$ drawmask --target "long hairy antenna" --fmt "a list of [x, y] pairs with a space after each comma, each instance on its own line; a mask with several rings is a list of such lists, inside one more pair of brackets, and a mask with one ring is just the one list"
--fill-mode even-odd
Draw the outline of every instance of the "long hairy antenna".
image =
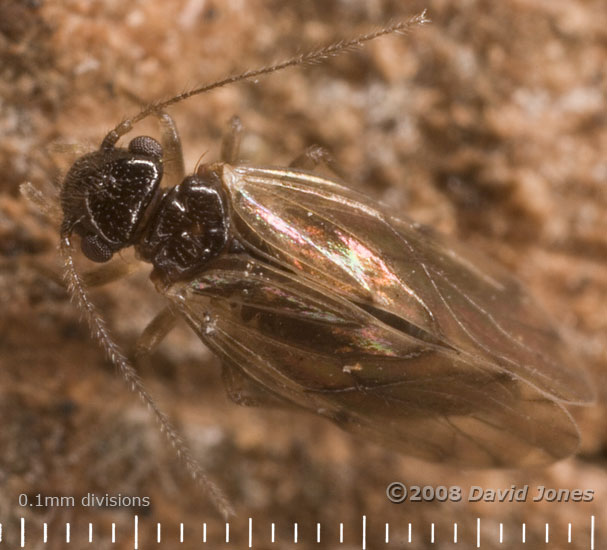
[[356, 49], [368, 42], [385, 35], [392, 34], [406, 34], [416, 27], [421, 26], [431, 21], [426, 17], [427, 9], [403, 21], [397, 21], [370, 32], [348, 40], [342, 40], [335, 43], [300, 54], [275, 64], [243, 72], [212, 83], [197, 87], [165, 100], [152, 103], [143, 109], [134, 117], [124, 120], [106, 135], [103, 141], [102, 147], [113, 147], [121, 136], [129, 132], [135, 124], [151, 115], [189, 98], [229, 84], [252, 79], [293, 66], [315, 64], [327, 59]]
[[192, 477], [210, 497], [214, 505], [225, 519], [234, 514], [234, 510], [223, 492], [215, 483], [211, 481], [201, 465], [193, 456], [183, 439], [166, 416], [158, 407], [130, 362], [114, 340], [103, 319], [90, 299], [83, 282], [75, 266], [73, 257], [70, 230], [64, 226], [61, 231], [60, 249], [64, 264], [64, 277], [71, 298], [83, 313], [94, 337], [102, 347], [110, 360], [120, 371], [130, 390], [138, 395], [142, 401], [152, 412], [161, 430]]
[[[64, 266], [64, 278], [71, 298], [83, 313], [94, 337], [104, 350], [105, 354], [121, 373], [130, 390], [138, 395], [142, 401], [151, 411], [164, 434], [193, 479], [206, 491], [218, 511], [226, 518], [234, 514], [234, 510], [221, 489], [211, 480], [167, 417], [158, 407], [132, 365], [113, 338], [102, 317], [88, 295], [84, 278], [78, 273], [74, 261], [71, 237], [73, 227], [64, 220], [61, 226], [60, 251]], [[278, 63], [248, 71], [208, 84], [197, 87], [165, 100], [152, 103], [131, 118], [125, 119], [106, 135], [101, 145], [101, 149], [112, 149], [120, 138], [131, 130], [134, 125], [151, 115], [157, 115], [167, 108], [189, 98], [229, 84], [249, 80], [293, 66], [314, 64], [360, 47], [367, 42], [388, 34], [407, 34], [412, 28], [429, 23], [425, 11], [408, 19], [388, 24], [376, 30], [348, 40], [343, 40], [290, 58]], [[30, 200], [40, 206], [44, 206], [44, 202], [32, 186], [26, 186], [21, 190]], [[58, 209], [46, 207], [47, 212], [56, 220], [59, 216]]]

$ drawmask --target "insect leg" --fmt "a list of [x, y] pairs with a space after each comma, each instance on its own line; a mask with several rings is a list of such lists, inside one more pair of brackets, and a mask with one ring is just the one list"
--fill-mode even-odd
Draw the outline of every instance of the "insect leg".
[[73, 255], [73, 247], [68, 227], [64, 225], [61, 231], [61, 239], [60, 250], [64, 263], [64, 275], [69, 293], [85, 317], [93, 335], [104, 350], [109, 360], [118, 368], [131, 391], [137, 394], [153, 413], [167, 439], [175, 451], [180, 460], [184, 463], [193, 480], [197, 481], [207, 491], [218, 511], [226, 518], [234, 513], [230, 503], [221, 490], [207, 475], [203, 467], [196, 460], [182, 438], [148, 392], [133, 366], [116, 343], [93, 302], [89, 298], [83, 281], [75, 266]]
[[50, 195], [50, 193], [46, 193], [37, 188], [29, 182], [21, 184], [20, 189], [21, 194], [42, 213], [48, 217], [51, 222], [57, 225], [61, 224], [63, 217], [63, 213], [59, 201], [58, 195]]
[[239, 151], [242, 137], [243, 127], [242, 123], [239, 117], [235, 115], [229, 120], [229, 129], [223, 139], [221, 149], [221, 160], [229, 164], [232, 164], [238, 160]]
[[135, 272], [142, 267], [143, 263], [133, 260], [125, 260], [120, 258], [90, 270], [81, 275], [86, 287], [96, 287], [105, 285], [125, 277]]
[[[125, 261], [122, 259], [116, 259], [86, 272], [80, 275], [85, 286], [88, 288], [103, 286], [110, 283], [130, 275], [145, 265], [138, 261], [132, 260]], [[61, 274], [57, 272], [33, 258], [27, 258], [23, 260], [23, 264], [41, 274], [43, 277], [52, 281], [59, 286], [65, 288], [65, 282]]]
[[294, 159], [288, 166], [292, 168], [299, 168], [308, 170], [312, 170], [317, 167], [320, 163], [324, 163], [331, 171], [341, 179], [345, 179], [343, 171], [339, 168], [335, 159], [328, 150], [318, 145], [312, 145], [304, 150], [304, 152]]
[[139, 338], [136, 345], [135, 352], [136, 358], [151, 353], [162, 341], [175, 326], [177, 319], [175, 315], [170, 307], [165, 307], [152, 319], [146, 327]]
[[174, 121], [170, 115], [165, 112], [160, 112], [155, 114], [158, 118], [161, 129], [163, 152], [164, 175], [163, 176], [163, 187], [173, 187], [181, 183], [185, 176], [185, 171], [181, 140]]

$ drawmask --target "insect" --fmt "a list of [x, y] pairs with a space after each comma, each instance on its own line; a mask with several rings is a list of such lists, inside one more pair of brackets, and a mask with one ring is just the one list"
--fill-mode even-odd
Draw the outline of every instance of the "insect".
[[[351, 431], [427, 460], [456, 463], [469, 467], [528, 466], [548, 463], [572, 454], [578, 446], [579, 431], [564, 405], [585, 403], [593, 398], [590, 385], [549, 320], [509, 274], [484, 258], [476, 258], [405, 218], [394, 216], [343, 183], [306, 169], [314, 160], [312, 152], [290, 167], [259, 167], [237, 161], [240, 124], [234, 121], [220, 161], [200, 165], [193, 175], [184, 176], [182, 162], [165, 163], [163, 158], [181, 158], [180, 143], [175, 126], [164, 110], [173, 104], [213, 88], [297, 64], [316, 61], [334, 53], [330, 47], [280, 64], [220, 81], [151, 106], [108, 133], [98, 150], [78, 158], [67, 173], [61, 192], [61, 247], [69, 289], [108, 355], [167, 427], [166, 418], [154, 405], [88, 297], [83, 279], [76, 269], [72, 250], [75, 236], [84, 255], [93, 262], [104, 263], [126, 247], [134, 247], [140, 260], [153, 264], [151, 280], [169, 304], [143, 334], [143, 347], [152, 348], [172, 327], [176, 318], [181, 316], [211, 350], [221, 358], [227, 393], [241, 404], [286, 403], [312, 411]], [[148, 136], [135, 136], [126, 148], [116, 145], [138, 122], [152, 114], [164, 124], [162, 144]], [[335, 46], [335, 52], [425, 21], [423, 14], [405, 23]], [[203, 476], [185, 450], [184, 459], [194, 475]], [[205, 478], [208, 490], [228, 509], [219, 491]], [[178, 436], [168, 427], [169, 438], [182, 450]], [[160, 185], [166, 179], [180, 182], [171, 188]]]

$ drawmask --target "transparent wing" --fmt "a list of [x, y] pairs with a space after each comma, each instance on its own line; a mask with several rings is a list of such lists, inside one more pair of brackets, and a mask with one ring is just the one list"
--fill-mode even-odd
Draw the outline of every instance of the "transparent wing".
[[527, 465], [546, 463], [571, 454], [577, 446], [578, 434], [574, 423], [562, 406], [519, 378], [471, 354], [437, 343], [424, 341], [388, 325], [343, 297], [304, 278], [245, 255], [223, 257], [194, 281], [175, 284], [167, 293], [203, 341], [232, 368], [240, 368], [245, 376], [271, 394], [331, 419], [346, 429], [380, 441], [409, 454], [436, 461], [450, 461], [468, 466]]
[[572, 403], [592, 401], [593, 393], [583, 370], [569, 354], [561, 338], [544, 314], [508, 273], [483, 257], [470, 260], [470, 254], [432, 236], [415, 224], [386, 215], [368, 199], [340, 185], [308, 172], [284, 169], [224, 166], [223, 179], [230, 192], [236, 226], [242, 239], [270, 258], [276, 258], [288, 268], [357, 304], [385, 323], [428, 342], [438, 343], [474, 357], [479, 364], [488, 363], [505, 373], [519, 377], [554, 399]]

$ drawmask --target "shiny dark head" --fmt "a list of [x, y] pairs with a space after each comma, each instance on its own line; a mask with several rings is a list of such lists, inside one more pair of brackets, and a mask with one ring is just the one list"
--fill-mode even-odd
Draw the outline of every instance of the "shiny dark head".
[[97, 262], [106, 262], [118, 251], [135, 243], [145, 212], [157, 192], [163, 173], [161, 145], [151, 137], [139, 136], [130, 141], [128, 149], [104, 145], [98, 150], [81, 157], [72, 165], [65, 178], [61, 194], [61, 201], [64, 217], [62, 231], [65, 235], [74, 233], [80, 236], [82, 252], [91, 260]]
[[66, 175], [61, 195], [61, 201], [64, 217], [62, 231], [66, 237], [76, 233], [81, 239], [81, 249], [85, 256], [94, 262], [107, 262], [118, 250], [134, 245], [140, 259], [153, 264], [156, 278], [167, 284], [188, 277], [204, 268], [207, 263], [222, 252], [230, 240], [229, 214], [226, 197], [219, 177], [213, 171], [187, 177], [178, 185], [167, 190], [159, 187], [163, 176], [162, 146], [155, 139], [145, 136], [138, 136], [133, 139], [126, 149], [105, 141], [97, 151], [83, 156], [76, 161]]

